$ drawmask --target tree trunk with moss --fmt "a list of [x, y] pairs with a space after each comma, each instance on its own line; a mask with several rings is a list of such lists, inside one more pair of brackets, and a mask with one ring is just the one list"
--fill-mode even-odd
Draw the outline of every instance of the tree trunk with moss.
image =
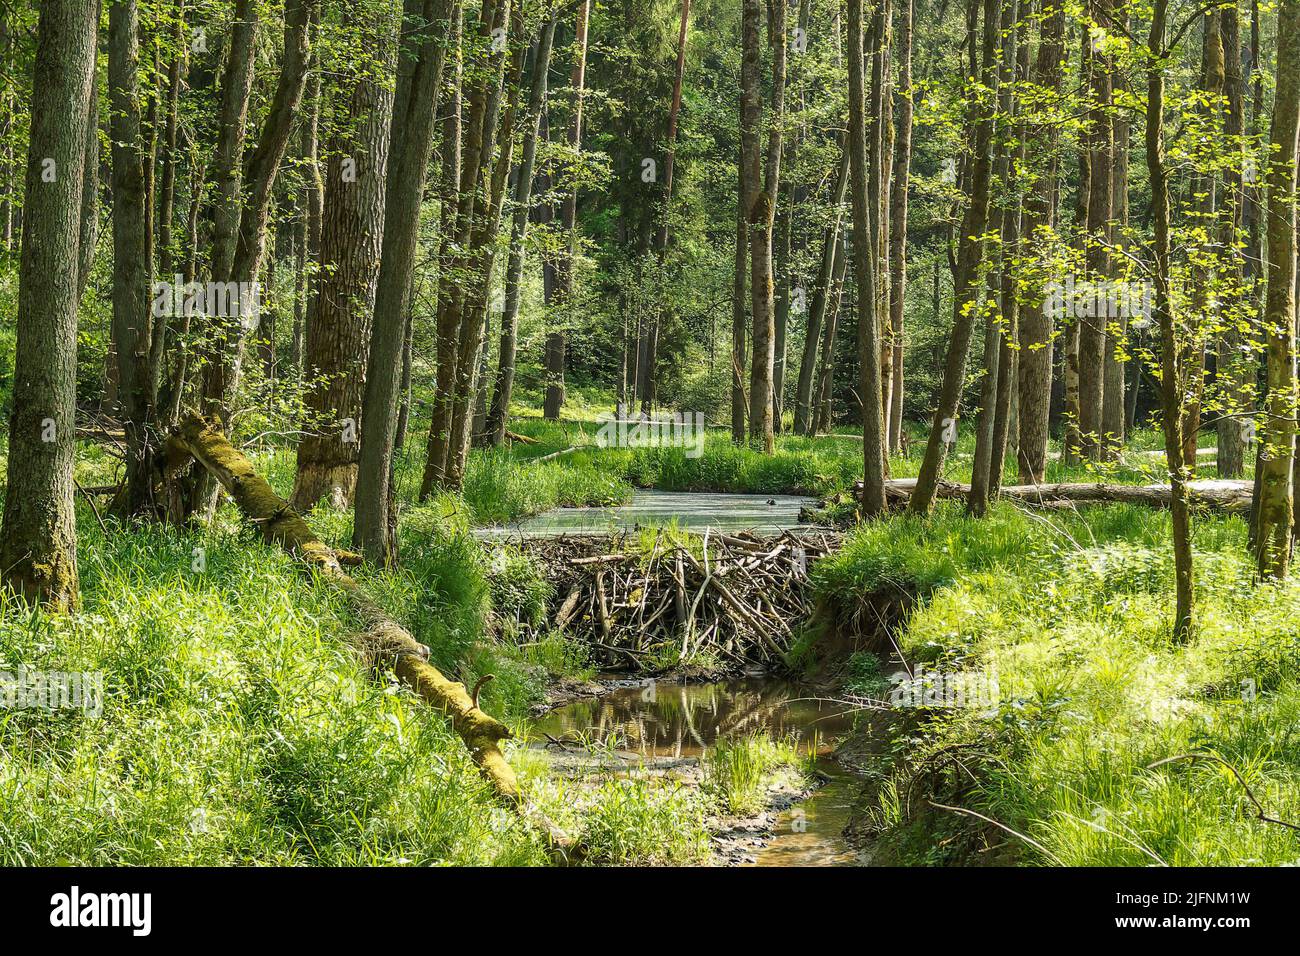
[[278, 546], [301, 561], [321, 581], [341, 593], [363, 629], [349, 638], [365, 664], [379, 675], [390, 669], [407, 688], [446, 715], [497, 798], [543, 829], [552, 848], [561, 852], [581, 852], [574, 842], [534, 811], [520, 790], [515, 774], [502, 752], [500, 743], [514, 736], [508, 727], [478, 707], [476, 687], [472, 695], [461, 683], [450, 680], [428, 662], [428, 649], [399, 624], [342, 569], [338, 554], [315, 535], [305, 520], [285, 500], [281, 499], [241, 452], [234, 448], [214, 422], [192, 413], [182, 421], [168, 443], [167, 478], [173, 479], [189, 466], [191, 458], [214, 477], [267, 542]]

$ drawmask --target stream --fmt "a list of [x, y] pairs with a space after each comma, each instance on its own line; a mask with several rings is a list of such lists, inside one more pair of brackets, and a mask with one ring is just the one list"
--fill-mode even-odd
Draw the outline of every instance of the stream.
[[555, 709], [537, 720], [533, 727], [537, 738], [615, 740], [620, 748], [644, 759], [698, 759], [714, 741], [766, 731], [775, 738], [794, 738], [802, 751], [816, 755], [815, 769], [828, 782], [780, 813], [771, 840], [755, 852], [753, 866], [854, 866], [861, 861], [841, 836], [860, 786], [860, 779], [839, 766], [831, 755], [836, 743], [852, 730], [853, 717], [842, 704], [816, 699], [804, 687], [772, 677], [752, 676], [722, 682], [691, 684], [661, 682], [618, 688], [602, 698], [578, 700]]
[[707, 528], [717, 531], [750, 531], [760, 534], [777, 534], [800, 526], [799, 516], [802, 508], [816, 506], [816, 498], [792, 495], [768, 495], [638, 490], [627, 504], [607, 507], [561, 508], [525, 519], [515, 525], [476, 529], [476, 534], [486, 537], [516, 536], [529, 537], [557, 536], [563, 534], [601, 534], [644, 527], [664, 526], [675, 522], [680, 529], [702, 532]]
[[[814, 770], [826, 782], [778, 813], [769, 840], [746, 856], [756, 866], [855, 866], [863, 862], [842, 836], [862, 781], [839, 765], [832, 755], [837, 743], [853, 729], [853, 717], [845, 706], [815, 698], [811, 691], [790, 682], [767, 676], [754, 675], [726, 681], [694, 684], [659, 681], [618, 687], [603, 697], [581, 699], [556, 708], [534, 722], [535, 739], [605, 744], [613, 742], [624, 759], [664, 762], [694, 762], [719, 739], [739, 737], [765, 731], [774, 738], [794, 739], [804, 753], [814, 755]], [[800, 511], [817, 503], [815, 498], [791, 495], [751, 495], [638, 490], [627, 505], [601, 508], [562, 508], [529, 518], [514, 526], [477, 529], [483, 537], [544, 537], [568, 534], [598, 534], [671, 524], [690, 531], [752, 532], [773, 535], [800, 527]]]

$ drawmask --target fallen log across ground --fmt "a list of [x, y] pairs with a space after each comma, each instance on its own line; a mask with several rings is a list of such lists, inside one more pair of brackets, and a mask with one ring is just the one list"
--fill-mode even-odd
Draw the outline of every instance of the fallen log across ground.
[[[1077, 504], [1104, 503], [1123, 503], [1160, 508], [1168, 508], [1172, 499], [1168, 484], [1129, 485], [1102, 483], [1057, 483], [1053, 484], [1003, 486], [1000, 492], [1001, 498], [1023, 505], [1043, 507], [1067, 507]], [[1189, 482], [1187, 486], [1192, 507], [1232, 514], [1249, 514], [1252, 498], [1252, 482], [1244, 480], [1204, 480]], [[886, 482], [886, 497], [889, 504], [900, 507], [907, 504], [915, 487], [916, 479], [894, 479]], [[938, 498], [964, 499], [970, 494], [970, 484], [941, 481], [938, 490]], [[861, 482], [854, 484], [854, 497], [861, 493]]]
[[678, 664], [700, 655], [710, 656], [726, 667], [781, 666], [799, 624], [811, 617], [814, 602], [808, 572], [813, 562], [838, 546], [838, 535], [832, 532], [787, 532], [775, 537], [710, 532], [684, 540], [663, 533], [648, 545], [638, 535], [576, 536], [525, 539], [519, 546], [537, 561], [553, 588], [556, 603], [549, 611], [544, 628], [563, 631], [591, 645], [605, 664], [643, 666], [649, 658], [666, 665], [669, 653]]
[[367, 664], [377, 670], [387, 666], [420, 698], [444, 712], [497, 797], [542, 831], [552, 848], [568, 858], [582, 856], [582, 847], [527, 802], [521, 792], [514, 772], [500, 748], [500, 742], [513, 737], [509, 728], [477, 707], [477, 688], [472, 697], [463, 684], [450, 680], [428, 662], [428, 649], [385, 612], [342, 567], [342, 560], [353, 564], [356, 556], [331, 549], [315, 535], [308, 524], [284, 499], [280, 498], [244, 455], [228, 441], [218, 423], [190, 413], [168, 439], [167, 478], [173, 481], [192, 459], [212, 474], [250, 522], [259, 528], [268, 542], [274, 543], [304, 563], [318, 578], [343, 593], [364, 629], [349, 639]]

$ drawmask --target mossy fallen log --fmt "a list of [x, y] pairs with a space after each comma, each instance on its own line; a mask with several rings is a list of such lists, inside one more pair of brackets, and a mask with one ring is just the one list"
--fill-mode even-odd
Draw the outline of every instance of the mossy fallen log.
[[[1168, 508], [1171, 501], [1171, 491], [1167, 484], [1130, 485], [1103, 483], [1055, 483], [1053, 484], [1004, 486], [1000, 491], [1001, 498], [1023, 505], [1051, 508], [1093, 503], [1124, 503], [1157, 508]], [[1188, 482], [1187, 486], [1193, 507], [1233, 514], [1247, 514], [1251, 508], [1252, 482], [1237, 480], [1205, 480]], [[894, 479], [886, 482], [887, 500], [894, 505], [905, 505], [915, 487], [915, 479]], [[965, 499], [971, 490], [968, 484], [944, 481], [938, 487], [938, 498]], [[860, 493], [860, 484], [854, 484], [854, 494]]]
[[350, 553], [334, 551], [316, 536], [306, 521], [285, 500], [279, 497], [246, 457], [227, 440], [218, 422], [191, 413], [180, 422], [168, 441], [168, 475], [174, 478], [187, 456], [207, 470], [233, 500], [248, 521], [260, 529], [265, 539], [289, 552], [331, 586], [344, 593], [363, 630], [349, 638], [367, 664], [374, 668], [390, 667], [399, 679], [422, 699], [446, 714], [496, 796], [544, 833], [553, 850], [568, 856], [582, 855], [580, 846], [526, 802], [515, 775], [499, 744], [513, 735], [508, 727], [480, 709], [463, 684], [449, 679], [428, 662], [428, 649], [399, 624], [344, 571], [340, 557], [350, 561]]

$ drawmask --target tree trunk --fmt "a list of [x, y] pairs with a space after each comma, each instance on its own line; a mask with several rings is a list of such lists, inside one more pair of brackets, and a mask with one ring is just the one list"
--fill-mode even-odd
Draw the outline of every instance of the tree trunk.
[[[571, 79], [575, 102], [568, 129], [568, 145], [575, 154], [581, 149], [586, 66], [591, 0], [582, 0], [578, 7], [575, 46], [575, 59]], [[546, 375], [546, 389], [544, 401], [544, 415], [549, 420], [559, 420], [564, 405], [567, 343], [564, 324], [548, 333], [544, 348], [544, 363]], [[566, 193], [561, 209], [561, 223], [567, 246], [557, 271], [556, 294], [566, 313], [572, 293], [574, 261], [576, 257], [576, 243], [577, 185]]]
[[118, 364], [119, 404], [127, 444], [124, 490], [113, 503], [113, 510], [123, 518], [143, 514], [150, 508], [153, 488], [154, 405], [157, 389], [152, 359], [153, 307], [150, 300], [151, 264], [146, 233], [150, 210], [147, 205], [138, 77], [140, 21], [136, 0], [111, 0], [109, 14], [109, 85], [111, 112], [114, 268], [112, 302], [112, 334]]
[[[464, 301], [455, 371], [451, 429], [441, 486], [460, 489], [472, 439], [473, 409], [477, 394], [488, 305], [496, 253], [496, 239], [511, 160], [524, 55], [522, 10], [516, 6], [511, 17], [511, 34], [518, 37], [513, 54], [507, 59], [504, 49], [488, 75], [487, 107], [483, 115], [483, 136], [478, 159], [482, 185], [470, 189], [475, 201], [469, 208], [469, 275], [473, 278]], [[493, 29], [504, 29], [510, 3], [502, 2], [497, 11]], [[492, 159], [497, 142], [502, 147], [494, 165]], [[508, 95], [508, 106], [502, 113], [502, 97]]]
[[731, 384], [731, 422], [732, 442], [738, 445], [745, 443], [748, 407], [743, 370], [747, 359], [748, 335], [748, 299], [747, 295], [748, 241], [746, 222], [747, 171], [745, 137], [743, 133], [745, 101], [742, 95], [741, 106], [742, 143], [738, 165], [738, 183], [732, 301]]
[[[467, 109], [463, 119], [463, 140], [454, 235], [457, 251], [451, 262], [458, 278], [449, 293], [440, 333], [437, 385], [425, 467], [419, 497], [425, 501], [436, 488], [454, 486], [453, 473], [475, 371], [470, 353], [482, 331], [474, 327], [475, 294], [482, 284], [488, 257], [482, 242], [482, 221], [490, 204], [491, 157], [505, 58], [505, 49], [490, 53], [489, 63], [464, 72], [464, 99]], [[485, 0], [477, 29], [483, 47], [493, 49], [489, 39], [493, 30], [504, 29], [506, 9], [498, 0]]]
[[[305, 89], [310, 52], [310, 23], [317, 0], [286, 0], [284, 16], [285, 28], [283, 61], [274, 94], [256, 146], [246, 166], [247, 180], [230, 271], [213, 270], [212, 280], [251, 286], [261, 273], [273, 190]], [[228, 417], [240, 382], [243, 357], [250, 331], [256, 326], [257, 295], [251, 296], [254, 315], [244, 315], [248, 308], [241, 293], [237, 316], [208, 317], [215, 327], [214, 350], [207, 367], [204, 382], [204, 409]]]
[[[1090, 57], [1093, 104], [1086, 144], [1089, 155], [1089, 171], [1085, 244], [1088, 279], [1094, 282], [1108, 282], [1110, 259], [1107, 243], [1110, 231], [1111, 211], [1113, 136], [1109, 111], [1112, 95], [1110, 57], [1102, 52], [1092, 52]], [[1095, 461], [1101, 460], [1103, 447], [1104, 365], [1108, 339], [1107, 330], [1109, 315], [1078, 316], [1079, 330], [1078, 366], [1079, 384], [1079, 429], [1082, 456]], [[1096, 0], [1093, 15], [1099, 26], [1110, 31], [1110, 0]]]
[[1176, 605], [1172, 633], [1175, 642], [1184, 642], [1191, 636], [1193, 624], [1192, 561], [1190, 515], [1182, 434], [1181, 358], [1171, 294], [1171, 232], [1168, 175], [1164, 154], [1163, 123], [1166, 58], [1165, 37], [1168, 0], [1155, 0], [1148, 42], [1148, 86], [1145, 135], [1147, 167], [1152, 190], [1152, 219], [1154, 238], [1154, 271], [1155, 289], [1153, 309], [1160, 331], [1161, 406], [1171, 493], [1171, 516], [1175, 570]]
[[916, 514], [928, 514], [932, 507], [946, 452], [945, 432], [955, 426], [965, 378], [965, 370], [981, 283], [980, 268], [984, 253], [983, 237], [988, 221], [994, 123], [998, 84], [997, 51], [1000, 6], [997, 0], [984, 0], [984, 23], [982, 41], [982, 68], [985, 90], [976, 109], [974, 151], [970, 177], [971, 197], [962, 225], [954, 290], [954, 320], [938, 403], [918, 478], [918, 485], [909, 507]]
[[[80, 222], [77, 255], [77, 284], [76, 289], [79, 303], [88, 284], [98, 243], [99, 233], [100, 142], [99, 133], [99, 97], [92, 88], [88, 129], [91, 133], [86, 140], [87, 153], [83, 170], [83, 179], [80, 197]], [[111, 372], [116, 382], [116, 368]]]
[[[1118, 343], [1127, 337], [1129, 316], [1125, 308], [1111, 319], [1104, 359], [1103, 432], [1106, 437], [1103, 449], [1104, 458], [1111, 461], [1117, 460], [1126, 440], [1126, 363], [1119, 354]], [[1131, 134], [1131, 119], [1127, 111], [1116, 113], [1113, 123], [1113, 164], [1110, 241], [1121, 257], [1128, 244], [1126, 234], [1129, 224], [1129, 157]], [[1132, 24], [1126, 9], [1124, 24], [1126, 29]], [[1116, 72], [1116, 82], [1121, 82], [1122, 74]]]
[[[1003, 367], [1003, 321], [1010, 319], [1005, 313], [1009, 299], [1014, 302], [1014, 293], [1002, 296], [999, 304], [995, 288], [991, 288], [984, 308], [985, 322], [984, 351], [985, 372], [981, 383], [980, 410], [977, 420], [975, 453], [972, 469], [972, 487], [967, 503], [968, 514], [981, 517], [988, 509], [992, 486], [999, 485], [1003, 462], [999, 459], [996, 447], [996, 420], [998, 415], [1000, 382], [1010, 379]], [[1016, 56], [1017, 22], [1019, 11], [1018, 0], [1007, 0], [1002, 9], [1002, 50], [999, 69], [999, 116], [1009, 118], [1013, 109], [1013, 72]], [[1004, 198], [1002, 204], [992, 210], [990, 229], [1002, 238], [999, 254], [1003, 282], [1010, 285], [1009, 270], [1013, 268], [1015, 252], [1011, 242], [1018, 231], [1016, 220], [1017, 210]], [[1007, 197], [1013, 189], [1010, 135], [998, 135], [994, 175], [1002, 184], [1003, 196]]]
[[812, 421], [812, 434], [829, 432], [833, 424], [831, 393], [834, 376], [837, 328], [848, 261], [847, 238], [841, 229], [841, 237], [836, 246], [832, 290], [828, 307], [829, 317], [825, 324], [822, 346], [821, 365], [814, 403], [815, 417]]
[[842, 232], [842, 209], [847, 193], [849, 175], [850, 151], [844, 146], [832, 198], [832, 220], [824, 231], [817, 282], [809, 307], [806, 333], [797, 386], [794, 419], [795, 434], [810, 435], [815, 432], [816, 408], [813, 391], [816, 379], [818, 350], [835, 282], [835, 268]]
[[516, 369], [518, 318], [521, 297], [524, 260], [524, 246], [531, 212], [530, 208], [541, 119], [547, 95], [547, 80], [557, 20], [551, 19], [543, 27], [534, 55], [522, 155], [516, 181], [510, 245], [505, 284], [505, 294], [497, 378], [486, 426], [492, 445], [498, 448], [504, 443]]
[[890, 339], [892, 350], [892, 374], [890, 416], [887, 425], [889, 450], [897, 454], [901, 449], [904, 389], [904, 321], [906, 304], [908, 195], [910, 176], [913, 119], [912, 50], [914, 0], [901, 0], [898, 40], [899, 84], [895, 121], [897, 133], [894, 149], [891, 193], [889, 261], [890, 275]]
[[[879, 196], [871, 186], [877, 172], [869, 167], [866, 77], [863, 46], [864, 34], [863, 0], [848, 0], [849, 60], [849, 137], [851, 192], [853, 216], [853, 259], [857, 298], [859, 378], [859, 396], [862, 406], [864, 477], [860, 501], [863, 514], [870, 518], [885, 509], [884, 427], [880, 357], [880, 321], [876, 291], [876, 233], [871, 222]], [[877, 58], [884, 55], [881, 31], [873, 31], [872, 55]]]
[[25, 597], [58, 608], [73, 608], [78, 602], [74, 481], [77, 308], [77, 257], [83, 177], [89, 135], [98, 21], [96, 0], [68, 0], [40, 5], [31, 101], [31, 119], [20, 261], [13, 399], [10, 421], [3, 522], [0, 526], [0, 581]]
[[[256, 3], [252, 0], [236, 0], [231, 24], [227, 55], [222, 76], [218, 134], [213, 165], [214, 197], [212, 209], [212, 242], [208, 274], [211, 281], [226, 281], [233, 273], [239, 229], [244, 166], [243, 159], [248, 110], [256, 55], [258, 22]], [[205, 340], [201, 348], [207, 362], [214, 362], [221, 347], [215, 340]]]
[[[1240, 242], [1247, 241], [1244, 225], [1245, 192], [1248, 187], [1243, 174], [1248, 154], [1242, 137], [1245, 131], [1244, 109], [1245, 91], [1242, 65], [1239, 11], [1235, 8], [1220, 11], [1224, 56], [1224, 92], [1227, 106], [1224, 131], [1234, 145], [1235, 161], [1226, 173], [1222, 232], [1224, 245], [1235, 250]], [[1246, 443], [1244, 421], [1233, 414], [1250, 410], [1250, 398], [1247, 386], [1254, 371], [1254, 363], [1244, 354], [1245, 338], [1230, 322], [1219, 340], [1216, 370], [1225, 406], [1216, 427], [1217, 450], [1216, 467], [1219, 478], [1238, 478], [1244, 473]], [[1233, 278], [1244, 283], [1248, 274], [1243, 260], [1234, 251], [1232, 269]]]
[[355, 501], [354, 543], [372, 560], [386, 565], [396, 561], [395, 515], [392, 510], [392, 463], [398, 406], [400, 365], [417, 243], [418, 227], [445, 53], [444, 43], [458, 0], [405, 0], [389, 151], [389, 174], [385, 187], [385, 222], [362, 414], [366, 426], [362, 432]]
[[[300, 128], [298, 150], [303, 167], [301, 187], [303, 195], [297, 239], [300, 267], [296, 276], [295, 297], [295, 319], [292, 350], [292, 358], [298, 383], [303, 380], [307, 329], [314, 320], [316, 277], [315, 268], [319, 261], [323, 226], [325, 186], [319, 161], [321, 100], [321, 86], [318, 45], [313, 44], [313, 60], [318, 67], [312, 71], [306, 96], [311, 105], [310, 113], [305, 116]], [[313, 19], [313, 31], [318, 34], [320, 13], [318, 7]]]
[[[439, 180], [437, 190], [439, 203], [438, 270], [435, 339], [436, 377], [430, 435], [426, 442], [426, 454], [434, 454], [431, 443], [435, 432], [441, 435], [450, 428], [451, 404], [451, 377], [458, 349], [458, 315], [452, 307], [459, 288], [456, 272], [459, 250], [457, 233], [460, 209], [460, 184], [464, 152], [464, 112], [465, 76], [462, 42], [464, 30], [464, 8], [458, 7], [452, 26], [449, 49], [454, 53], [454, 64], [444, 92], [450, 101], [444, 113], [441, 131]], [[445, 456], [445, 435], [437, 451], [440, 470]]]
[[[1027, 194], [1020, 184], [1020, 176], [1015, 174], [1007, 192], [1010, 207], [1004, 210], [1001, 243], [1002, 259], [999, 309], [1003, 318], [989, 488], [990, 499], [997, 499], [1002, 485], [1008, 448], [1018, 446], [1017, 415], [1019, 349], [1020, 265], [1025, 255], [1022, 240], [1023, 210]], [[1014, 27], [1016, 50], [1015, 80], [1019, 88], [1028, 81], [1030, 69], [1028, 34], [1033, 11], [1031, 0], [1023, 0]], [[1009, 169], [1020, 171], [1027, 166], [1028, 125], [1019, 115], [1022, 109], [1020, 97], [1013, 94], [1011, 100], [1017, 117], [1014, 126], [1015, 148]]]
[[746, 77], [742, 94], [747, 104], [748, 123], [747, 190], [748, 198], [746, 220], [750, 258], [750, 286], [752, 321], [749, 409], [749, 436], [751, 443], [760, 444], [765, 454], [774, 452], [773, 381], [775, 354], [775, 313], [773, 261], [773, 231], [780, 180], [785, 70], [785, 5], [779, 0], [768, 0], [768, 44], [772, 53], [772, 86], [769, 122], [770, 130], [765, 159], [759, 156], [758, 141], [762, 109], [759, 98], [759, 73], [761, 58], [758, 42], [760, 12], [758, 0], [747, 0], [743, 3], [745, 58], [742, 71]]
[[1296, 235], [1296, 181], [1297, 135], [1300, 130], [1300, 0], [1279, 0], [1277, 80], [1270, 141], [1272, 149], [1267, 168], [1267, 287], [1264, 318], [1267, 331], [1267, 415], [1261, 442], [1262, 475], [1258, 506], [1257, 565], [1262, 578], [1286, 577], [1291, 559], [1294, 511], [1293, 469], [1296, 405], [1295, 401]]
[[[297, 470], [292, 500], [295, 508], [305, 513], [323, 498], [339, 509], [350, 507], [356, 482], [365, 377], [384, 230], [384, 205], [393, 97], [381, 78], [363, 77], [355, 81], [349, 99], [347, 115], [331, 140], [325, 190], [318, 276], [312, 320], [306, 328], [304, 370], [310, 385], [303, 399], [311, 424], [297, 448]], [[381, 53], [381, 63], [392, 63], [390, 24], [384, 21], [363, 27], [360, 37]]]
[[[167, 394], [162, 404], [164, 408], [164, 422], [170, 426], [179, 420], [180, 411], [185, 395], [191, 350], [190, 339], [193, 315], [191, 309], [183, 308], [179, 326], [175, 336], [177, 341]], [[194, 281], [198, 273], [199, 249], [199, 221], [203, 206], [200, 200], [206, 164], [198, 157], [198, 150], [191, 145], [190, 152], [190, 207], [187, 214], [186, 235], [186, 246], [188, 250], [182, 275], [185, 286]]]

